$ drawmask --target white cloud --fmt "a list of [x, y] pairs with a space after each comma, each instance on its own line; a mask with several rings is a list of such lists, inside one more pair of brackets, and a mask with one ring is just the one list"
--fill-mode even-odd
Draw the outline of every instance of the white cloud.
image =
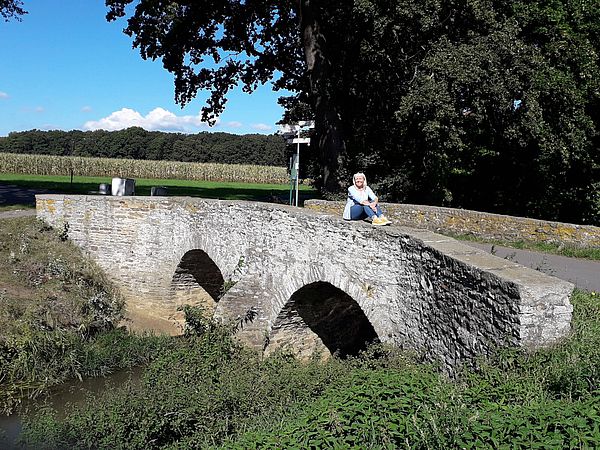
[[40, 106], [36, 106], [34, 110], [36, 113], [40, 113], [45, 111], [44, 107]]
[[231, 121], [226, 123], [226, 127], [231, 128], [239, 128], [243, 126], [243, 125], [241, 122], [237, 121]]
[[87, 105], [81, 108], [81, 112], [90, 112], [92, 111], [92, 107]]
[[84, 129], [89, 130], [94, 130], [101, 129], [111, 131], [119, 130], [135, 126], [151, 131], [157, 130], [166, 131], [193, 132], [200, 128], [208, 128], [207, 123], [202, 121], [200, 112], [197, 116], [186, 115], [182, 116], [177, 116], [171, 112], [162, 108], [157, 107], [145, 116], [134, 110], [129, 108], [123, 108], [110, 114], [109, 116], [96, 121], [87, 121], [84, 125]]
[[251, 127], [254, 129], [262, 131], [267, 131], [272, 129], [272, 127], [266, 124], [260, 123], [256, 124], [252, 124]]
[[9, 98], [9, 96], [6, 92], [0, 91], [0, 99], [5, 99]]

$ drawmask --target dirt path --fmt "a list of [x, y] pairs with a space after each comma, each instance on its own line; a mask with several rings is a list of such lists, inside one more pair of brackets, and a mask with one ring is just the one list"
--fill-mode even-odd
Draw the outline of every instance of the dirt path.
[[0, 219], [7, 219], [21, 217], [31, 216], [35, 216], [36, 214], [36, 210], [34, 209], [21, 209], [23, 210], [18, 210], [0, 211]]

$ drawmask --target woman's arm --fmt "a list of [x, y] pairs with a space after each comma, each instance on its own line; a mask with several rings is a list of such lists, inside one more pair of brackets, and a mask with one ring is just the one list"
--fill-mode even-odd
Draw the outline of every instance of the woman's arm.
[[370, 187], [367, 187], [367, 192], [368, 198], [370, 201], [371, 202], [367, 202], [367, 204], [375, 206], [378, 204], [378, 198], [375, 194]]

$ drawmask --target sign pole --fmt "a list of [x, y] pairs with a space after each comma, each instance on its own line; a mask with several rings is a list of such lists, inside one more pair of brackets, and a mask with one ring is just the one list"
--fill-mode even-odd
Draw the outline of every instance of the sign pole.
[[297, 133], [298, 141], [297, 145], [296, 164], [296, 187], [295, 185], [296, 193], [296, 206], [299, 206], [298, 200], [299, 180], [299, 166], [300, 144], [300, 128], [299, 126]]
[[314, 128], [314, 121], [299, 121], [298, 123], [282, 125], [279, 133], [285, 138], [288, 144], [297, 144], [296, 154], [292, 156], [290, 168], [291, 173], [290, 182], [290, 205], [293, 205], [293, 193], [292, 191], [295, 187], [295, 206], [299, 207], [299, 170], [300, 148], [300, 144], [305, 144], [310, 145], [310, 137], [306, 137], [302, 138], [301, 135], [303, 130]]

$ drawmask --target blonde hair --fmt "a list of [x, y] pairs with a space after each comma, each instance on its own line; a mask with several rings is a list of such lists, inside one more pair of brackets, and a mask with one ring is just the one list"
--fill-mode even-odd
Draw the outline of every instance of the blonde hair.
[[356, 177], [360, 177], [359, 176], [363, 177], [364, 181], [364, 186], [362, 187], [366, 187], [367, 185], [367, 180], [365, 174], [361, 172], [358, 172], [353, 175], [353, 184], [356, 185]]

